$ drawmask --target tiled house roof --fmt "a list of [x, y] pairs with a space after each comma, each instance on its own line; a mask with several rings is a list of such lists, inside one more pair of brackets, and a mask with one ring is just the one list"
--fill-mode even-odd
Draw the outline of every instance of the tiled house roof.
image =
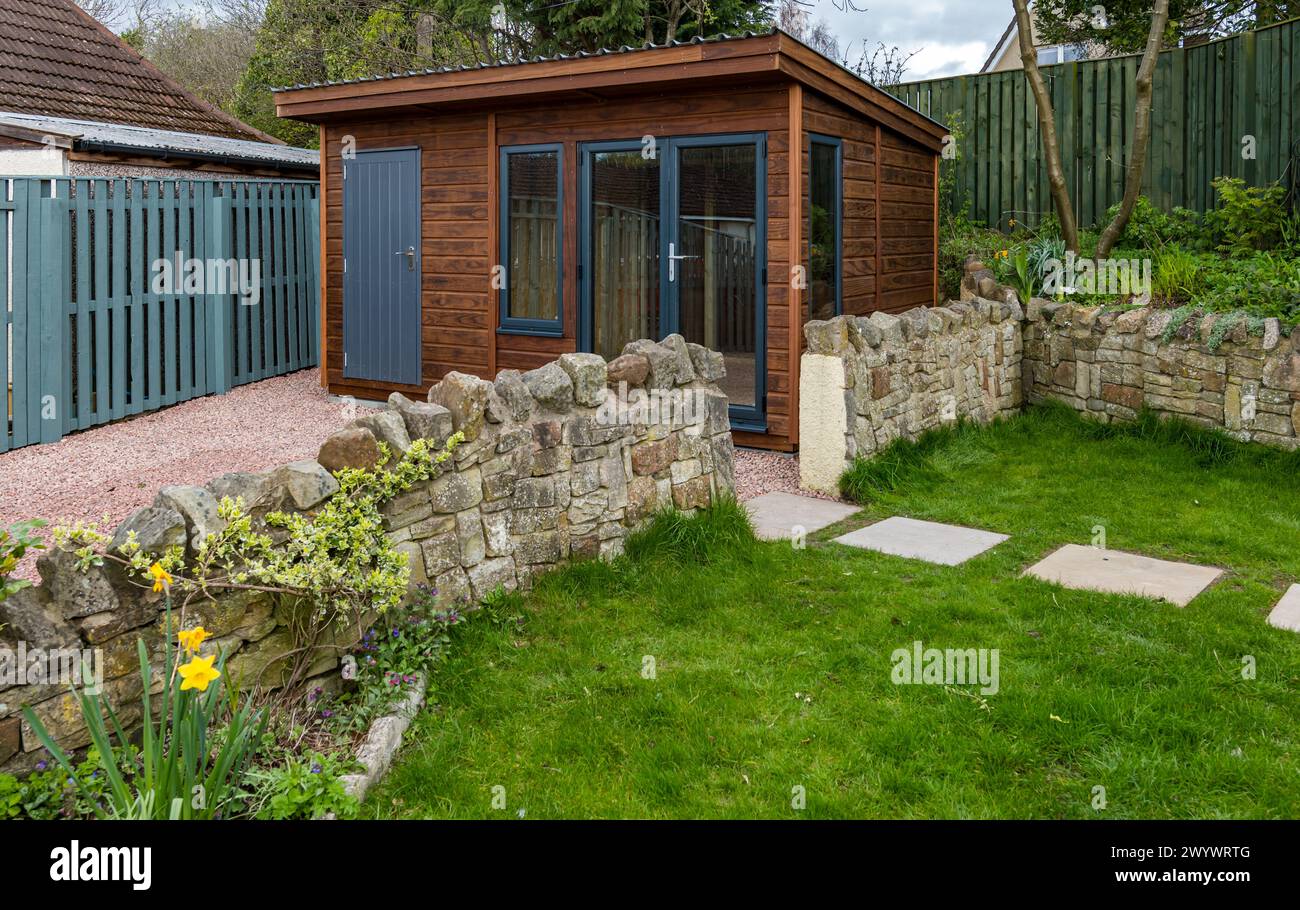
[[70, 0], [4, 0], [0, 5], [0, 111], [122, 124], [256, 141], [276, 141], [194, 96], [139, 55]]

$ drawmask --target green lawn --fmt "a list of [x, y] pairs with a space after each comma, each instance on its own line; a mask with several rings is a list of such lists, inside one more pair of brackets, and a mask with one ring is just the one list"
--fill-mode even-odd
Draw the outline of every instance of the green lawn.
[[[725, 508], [694, 522], [660, 520], [629, 559], [575, 566], [545, 579], [531, 595], [495, 611], [522, 610], [523, 628], [471, 621], [438, 676], [437, 708], [420, 716], [394, 769], [362, 809], [365, 817], [657, 817], [901, 817], [1194, 818], [1300, 816], [1300, 634], [1269, 628], [1264, 617], [1288, 585], [1300, 577], [1300, 497], [1294, 459], [1186, 444], [1163, 432], [1104, 433], [1050, 407], [991, 428], [968, 428], [890, 455], [856, 480], [873, 501], [857, 519], [814, 536], [807, 548], [737, 541], [735, 515]], [[1095, 525], [1105, 526], [1109, 547], [1224, 567], [1230, 572], [1186, 609], [1133, 597], [1074, 592], [1019, 576], [1024, 568], [1065, 542], [1090, 543]], [[1007, 532], [1012, 539], [959, 568], [938, 567], [827, 543], [836, 533], [895, 513]], [[927, 647], [1000, 649], [1000, 692], [984, 698], [974, 686], [893, 685], [890, 654], [917, 640]], [[1253, 655], [1257, 678], [1243, 679], [1243, 655]], [[806, 808], [792, 809], [794, 787], [805, 788]], [[1105, 787], [1106, 809], [1092, 808], [1096, 786]], [[641, 675], [646, 655], [654, 656], [656, 679]], [[504, 787], [505, 809], [493, 808], [494, 787]]]

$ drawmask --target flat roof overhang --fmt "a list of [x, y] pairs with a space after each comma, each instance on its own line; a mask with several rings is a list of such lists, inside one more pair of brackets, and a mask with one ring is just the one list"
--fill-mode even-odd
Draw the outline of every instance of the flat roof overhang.
[[275, 90], [277, 116], [319, 124], [473, 109], [500, 110], [569, 98], [605, 100], [637, 93], [689, 87], [798, 82], [938, 153], [948, 129], [780, 31], [758, 36], [433, 73], [425, 73]]

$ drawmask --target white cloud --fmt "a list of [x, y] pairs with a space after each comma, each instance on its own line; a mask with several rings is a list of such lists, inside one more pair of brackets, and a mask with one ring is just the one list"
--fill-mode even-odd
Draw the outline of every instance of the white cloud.
[[972, 41], [952, 44], [939, 42], [925, 46], [910, 60], [905, 77], [908, 81], [977, 72], [984, 63], [991, 51], [991, 46], [988, 42]]

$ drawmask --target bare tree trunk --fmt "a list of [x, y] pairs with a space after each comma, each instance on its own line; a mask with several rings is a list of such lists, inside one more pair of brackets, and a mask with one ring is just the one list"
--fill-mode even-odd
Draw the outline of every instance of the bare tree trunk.
[[674, 0], [670, 7], [669, 13], [665, 30], [665, 35], [664, 44], [670, 44], [675, 38], [677, 29], [680, 21], [685, 12], [683, 3]]
[[1097, 259], [1106, 258], [1128, 224], [1140, 192], [1150, 140], [1153, 78], [1169, 16], [1169, 0], [1155, 0], [1148, 39], [1136, 77], [1135, 127], [1133, 140], [1129, 149], [1129, 160], [1126, 168], [1125, 191], [1119, 211], [1099, 237], [1095, 255]]
[[1077, 253], [1079, 249], [1078, 230], [1070, 194], [1061, 160], [1060, 146], [1055, 124], [1053, 107], [1050, 94], [1037, 64], [1037, 54], [1033, 38], [1033, 26], [1028, 7], [1028, 0], [1012, 0], [1015, 11], [1022, 63], [1026, 77], [1035, 98], [1048, 172], [1049, 183], [1067, 249]]

